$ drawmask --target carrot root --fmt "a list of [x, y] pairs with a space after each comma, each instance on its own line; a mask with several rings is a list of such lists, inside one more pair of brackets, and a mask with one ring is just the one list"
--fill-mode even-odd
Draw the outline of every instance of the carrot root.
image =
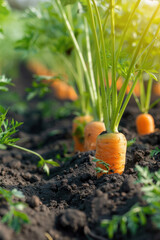
[[[109, 174], [113, 173], [117, 173], [122, 174], [124, 170], [125, 166], [126, 153], [127, 147], [127, 141], [125, 137], [122, 133], [104, 133], [106, 134], [99, 135], [97, 139], [96, 149], [96, 153], [95, 155], [96, 159], [102, 160], [103, 161], [108, 164], [109, 164]], [[106, 170], [105, 166], [98, 162], [97, 161], [96, 166]], [[98, 173], [98, 177], [99, 177], [105, 173]]]
[[87, 116], [81, 116], [75, 117], [73, 121], [72, 132], [74, 143], [74, 151], [77, 152], [77, 151], [84, 152], [84, 129], [85, 125], [93, 120], [93, 117], [89, 115], [85, 115]]
[[103, 132], [104, 130], [105, 132], [105, 126], [103, 122], [94, 121], [89, 123], [85, 126], [84, 133], [84, 150], [87, 151], [96, 150], [96, 140], [99, 134]]
[[155, 131], [155, 125], [153, 117], [149, 114], [143, 113], [145, 114], [142, 114], [138, 115], [136, 119], [136, 123], [137, 131], [139, 135], [144, 135], [152, 133]]
[[55, 96], [60, 100], [69, 100], [74, 101], [78, 99], [78, 96], [75, 91], [73, 87], [69, 85], [65, 82], [57, 79], [58, 80], [54, 80], [52, 84], [52, 87], [54, 91]]

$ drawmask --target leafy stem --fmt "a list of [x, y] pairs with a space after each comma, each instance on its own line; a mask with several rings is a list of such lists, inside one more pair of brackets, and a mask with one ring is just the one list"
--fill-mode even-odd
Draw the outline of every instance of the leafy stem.
[[[112, 129], [114, 129], [118, 127], [117, 122], [117, 118], [119, 118], [119, 112], [123, 103], [123, 101], [125, 94], [130, 78], [132, 72], [137, 58], [140, 51], [141, 47], [143, 43], [143, 41], [153, 21], [159, 10], [160, 6], [160, 4], [159, 3], [155, 10], [146, 27], [142, 35], [136, 48], [131, 62], [129, 68], [127, 72], [127, 75], [122, 87], [119, 93], [118, 98], [118, 104], [115, 112], [114, 112], [112, 124]], [[134, 88], [131, 88], [130, 92], [130, 96], [133, 92]]]
[[37, 166], [40, 167], [42, 167], [45, 172], [49, 175], [49, 169], [47, 165], [48, 164], [52, 165], [53, 166], [58, 166], [60, 165], [51, 159], [45, 160], [41, 155], [36, 152], [20, 146], [16, 145], [16, 142], [20, 139], [12, 137], [12, 135], [16, 133], [18, 131], [17, 128], [23, 123], [19, 123], [13, 119], [12, 119], [10, 123], [9, 122], [6, 118], [7, 111], [5, 109], [1, 108], [1, 112], [3, 112], [0, 116], [0, 145], [2, 149], [6, 146], [8, 146], [16, 148], [27, 152], [36, 155], [40, 159]]
[[2, 217], [1, 222], [3, 223], [7, 223], [9, 227], [10, 227], [16, 232], [20, 232], [21, 228], [21, 225], [24, 224], [29, 223], [29, 220], [28, 215], [22, 212], [27, 205], [24, 203], [20, 201], [16, 202], [12, 199], [16, 197], [17, 198], [23, 199], [24, 197], [23, 193], [22, 192], [17, 190], [18, 189], [14, 189], [10, 191], [2, 188], [0, 186], [0, 197], [4, 199], [8, 203], [9, 207], [9, 211]]
[[8, 146], [13, 147], [19, 149], [23, 151], [25, 151], [32, 154], [36, 155], [40, 159], [37, 165], [37, 167], [42, 167], [44, 171], [44, 173], [45, 171], [48, 176], [50, 172], [49, 171], [49, 166], [48, 168], [47, 164], [51, 164], [50, 165], [58, 167], [59, 165], [59, 164], [51, 159], [45, 160], [41, 155], [36, 152], [26, 148], [20, 146], [15, 144], [7, 144]]

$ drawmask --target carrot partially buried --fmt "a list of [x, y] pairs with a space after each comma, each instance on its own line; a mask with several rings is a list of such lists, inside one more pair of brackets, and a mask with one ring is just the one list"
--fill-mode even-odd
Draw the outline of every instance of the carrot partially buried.
[[89, 123], [85, 126], [84, 133], [84, 149], [85, 151], [96, 150], [96, 140], [99, 134], [103, 132], [104, 130], [105, 132], [105, 126], [103, 122], [98, 121], [94, 121]]
[[76, 117], [73, 121], [72, 133], [74, 142], [74, 152], [79, 151], [83, 152], [84, 150], [84, 129], [87, 123], [91, 122], [93, 119], [93, 117], [89, 115], [84, 115], [86, 116], [80, 116]]
[[[109, 164], [109, 174], [112, 173], [117, 173], [122, 174], [124, 170], [125, 166], [125, 162], [127, 145], [127, 141], [125, 137], [122, 133], [103, 133], [97, 137], [96, 151], [95, 158], [101, 160], [106, 163]], [[105, 170], [105, 166], [97, 162], [96, 165], [101, 168]], [[99, 177], [104, 173], [99, 173], [98, 176]]]
[[143, 135], [153, 133], [155, 130], [155, 125], [154, 120], [152, 116], [153, 115], [151, 115], [147, 113], [143, 113], [143, 114], [138, 115], [136, 119], [136, 125], [138, 134]]

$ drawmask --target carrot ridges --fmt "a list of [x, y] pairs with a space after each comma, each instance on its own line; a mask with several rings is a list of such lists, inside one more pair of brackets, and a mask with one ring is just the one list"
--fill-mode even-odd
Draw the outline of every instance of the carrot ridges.
[[[117, 173], [122, 174], [124, 170], [125, 166], [125, 162], [127, 145], [127, 141], [125, 137], [122, 133], [107, 133], [100, 135], [97, 137], [96, 152], [95, 157], [100, 160], [101, 160], [110, 165], [109, 169], [109, 174], [113, 173]], [[96, 163], [97, 167], [101, 167], [102, 169], [106, 170], [104, 166], [105, 165], [99, 164], [98, 162]], [[99, 175], [98, 173], [98, 177], [102, 175], [104, 173], [100, 173]]]

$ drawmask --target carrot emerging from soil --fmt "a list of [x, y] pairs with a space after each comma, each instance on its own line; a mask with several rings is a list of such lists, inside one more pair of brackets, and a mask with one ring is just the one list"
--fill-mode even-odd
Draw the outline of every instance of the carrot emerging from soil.
[[[125, 137], [122, 133], [106, 133], [99, 135], [97, 139], [96, 150], [96, 152], [95, 157], [100, 160], [104, 161], [105, 163], [109, 164], [109, 174], [113, 173], [117, 173], [122, 174], [124, 170], [125, 166], [125, 162], [127, 146], [127, 141]], [[97, 162], [96, 165], [101, 168], [105, 170], [106, 170], [105, 166]], [[103, 176], [103, 173], [99, 173], [98, 176], [99, 178], [102, 174]]]
[[99, 121], [94, 121], [89, 123], [85, 126], [84, 133], [84, 149], [85, 151], [96, 150], [96, 140], [99, 134], [106, 130], [105, 127], [104, 123]]
[[93, 119], [93, 117], [89, 115], [85, 115], [87, 116], [80, 116], [76, 117], [73, 121], [72, 134], [73, 134], [74, 146], [74, 152], [79, 151], [83, 152], [84, 150], [84, 129], [87, 123], [91, 122]]
[[137, 132], [141, 135], [149, 134], [154, 132], [155, 130], [155, 125], [153, 117], [149, 114], [148, 113], [144, 113], [139, 115], [138, 115], [136, 119], [136, 122]]

